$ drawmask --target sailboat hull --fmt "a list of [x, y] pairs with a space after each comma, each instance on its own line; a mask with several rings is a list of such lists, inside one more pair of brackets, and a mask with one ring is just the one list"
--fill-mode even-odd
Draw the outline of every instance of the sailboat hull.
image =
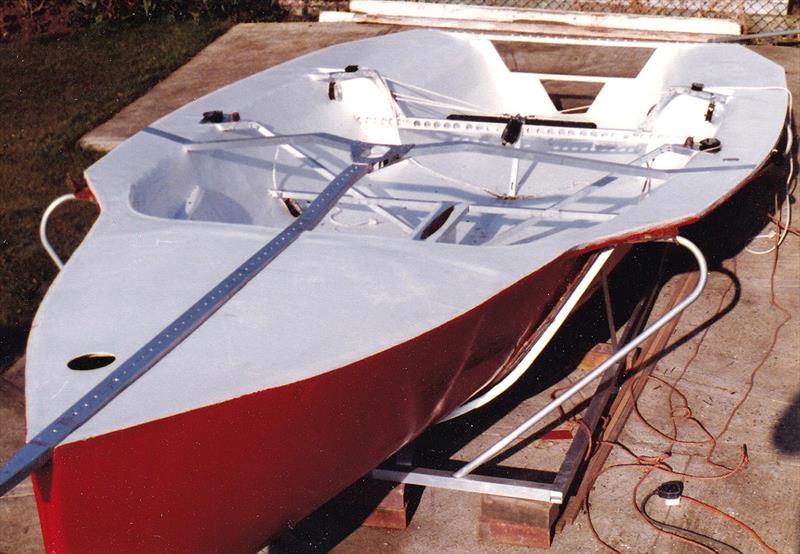
[[564, 256], [466, 313], [418, 337], [347, 366], [308, 379], [57, 447], [50, 463], [35, 474], [35, 488], [47, 552], [108, 552], [253, 552], [352, 483], [474, 393], [502, 369], [543, 320], [584, 264], [585, 256]]

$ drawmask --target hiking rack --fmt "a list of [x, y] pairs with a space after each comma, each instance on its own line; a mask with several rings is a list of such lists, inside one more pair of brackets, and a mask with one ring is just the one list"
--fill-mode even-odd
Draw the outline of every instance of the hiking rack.
[[[606, 275], [602, 270], [611, 253], [610, 249], [595, 255], [589, 262], [573, 288], [554, 309], [556, 313], [527, 347], [507, 377], [479, 396], [471, 400], [440, 421], [446, 421], [484, 405], [510, 387], [529, 367], [536, 356], [540, 353], [581, 299], [599, 273], [601, 277], [607, 317], [611, 328], [613, 353], [603, 362], [542, 408], [537, 411], [492, 446], [454, 472], [439, 468], [417, 467], [413, 465], [413, 444], [403, 450], [393, 459], [371, 472], [371, 477], [376, 480], [482, 494], [544, 504], [545, 510], [552, 516], [553, 512], [548, 506], [565, 504], [602, 417], [618, 389], [617, 384], [628, 356], [654, 334], [672, 322], [692, 303], [699, 297], [706, 283], [708, 272], [705, 258], [697, 246], [685, 238], [676, 236], [672, 239], [661, 239], [657, 242], [669, 242], [682, 246], [694, 256], [698, 265], [697, 280], [692, 290], [681, 299], [675, 299], [668, 310], [649, 326], [642, 330], [655, 300], [657, 286], [637, 304], [617, 345]], [[551, 482], [507, 478], [477, 474], [476, 470], [493, 459], [544, 418], [598, 378], [600, 382], [582, 419], [582, 431], [575, 434], [555, 477]], [[553, 518], [547, 517], [547, 547]]]

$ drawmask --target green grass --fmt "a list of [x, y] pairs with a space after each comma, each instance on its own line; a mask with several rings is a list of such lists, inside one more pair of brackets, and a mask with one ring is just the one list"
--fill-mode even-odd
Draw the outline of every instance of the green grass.
[[[77, 177], [100, 155], [83, 151], [76, 144], [80, 137], [137, 98], [185, 62], [225, 30], [224, 23], [159, 23], [119, 30], [92, 30], [69, 36], [0, 46], [0, 372], [22, 352], [29, 327], [43, 291], [57, 272], [38, 242], [38, 225], [42, 212], [54, 198], [66, 192], [65, 177], [68, 172]], [[92, 204], [72, 202], [66, 205], [52, 217], [48, 235], [64, 258], [77, 246], [97, 215]]]

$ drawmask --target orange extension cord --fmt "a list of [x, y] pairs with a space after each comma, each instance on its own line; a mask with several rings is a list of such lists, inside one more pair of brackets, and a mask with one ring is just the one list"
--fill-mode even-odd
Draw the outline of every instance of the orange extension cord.
[[[666, 534], [706, 552], [717, 552], [705, 544], [658, 527], [651, 521], [637, 501], [638, 489], [650, 473], [657, 471], [688, 479], [705, 480], [720, 480], [729, 478], [746, 468], [749, 462], [745, 445], [741, 447], [740, 461], [733, 469], [712, 460], [719, 438], [725, 434], [739, 409], [748, 398], [754, 386], [755, 378], [760, 369], [765, 365], [776, 345], [780, 331], [787, 322], [792, 319], [791, 313], [778, 303], [775, 296], [775, 281], [779, 249], [776, 245], [770, 280], [770, 304], [785, 316], [774, 329], [768, 349], [750, 373], [744, 395], [730, 413], [722, 429], [716, 436], [709, 432], [705, 425], [693, 416], [687, 397], [676, 387], [696, 358], [711, 326], [704, 330], [690, 357], [673, 383], [652, 374], [647, 377], [659, 381], [670, 389], [668, 400], [672, 434], [668, 434], [657, 428], [642, 415], [636, 398], [634, 405], [635, 412], [641, 421], [654, 432], [671, 442], [666, 452], [656, 457], [640, 456], [621, 443], [615, 442], [606, 443], [623, 450], [635, 459], [633, 463], [614, 464], [603, 469], [597, 477], [612, 469], [637, 467], [645, 469], [633, 489], [631, 499], [639, 517], [659, 533]], [[716, 475], [695, 475], [673, 470], [666, 462], [676, 444], [690, 445], [711, 444], [705, 456], [705, 463], [726, 471]], [[752, 528], [736, 518], [711, 505], [685, 495], [680, 496], [695, 505], [721, 516], [743, 529], [769, 554], [778, 554]], [[678, 421], [690, 421], [708, 437], [702, 441], [678, 439]], [[584, 506], [591, 531], [596, 540], [613, 552], [620, 553], [617, 549], [601, 538], [591, 518], [589, 494], [593, 488], [587, 494]], [[732, 281], [722, 294], [715, 313], [719, 314], [733, 285]], [[782, 226], [779, 215], [775, 225]], [[736, 258], [732, 272], [736, 275]], [[673, 399], [677, 396], [680, 402], [676, 405]]]
[[691, 503], [718, 515], [732, 522], [744, 530], [767, 552], [771, 554], [778, 554], [778, 551], [770, 547], [753, 529], [734, 517], [726, 513], [715, 507], [687, 495], [682, 495], [681, 498], [690, 502]]

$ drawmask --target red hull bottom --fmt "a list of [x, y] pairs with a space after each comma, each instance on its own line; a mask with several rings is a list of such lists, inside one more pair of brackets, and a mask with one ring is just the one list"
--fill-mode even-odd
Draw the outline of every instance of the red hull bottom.
[[36, 473], [34, 480], [46, 551], [64, 553], [146, 552], [151, 553], [252, 552], [348, 486], [475, 392], [507, 361], [536, 328], [582, 266], [583, 258], [565, 256], [459, 317], [412, 340], [345, 367], [309, 379], [78, 442], [64, 444], [54, 451], [52, 462]]

